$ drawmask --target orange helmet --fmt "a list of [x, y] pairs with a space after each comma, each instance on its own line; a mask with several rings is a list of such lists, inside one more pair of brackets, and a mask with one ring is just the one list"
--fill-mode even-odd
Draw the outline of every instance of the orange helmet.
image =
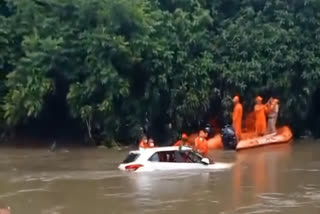
[[183, 139], [187, 139], [188, 137], [186, 133], [183, 133], [181, 138]]

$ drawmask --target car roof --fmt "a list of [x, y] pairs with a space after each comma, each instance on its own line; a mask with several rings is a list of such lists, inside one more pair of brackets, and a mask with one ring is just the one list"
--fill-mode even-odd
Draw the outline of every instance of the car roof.
[[148, 161], [151, 156], [158, 152], [167, 152], [184, 151], [193, 151], [193, 149], [189, 147], [182, 146], [181, 148], [178, 146], [170, 146], [168, 147], [159, 147], [149, 148], [132, 151], [129, 152], [129, 154], [135, 154], [139, 155], [137, 160], [135, 160], [139, 162], [142, 161]]
[[130, 153], [142, 153], [146, 151], [153, 153], [155, 152], [170, 151], [180, 151], [182, 150], [187, 151], [191, 151], [192, 149], [193, 148], [182, 146], [181, 148], [178, 146], [169, 146], [165, 147], [159, 147], [149, 148], [141, 150], [130, 151]]

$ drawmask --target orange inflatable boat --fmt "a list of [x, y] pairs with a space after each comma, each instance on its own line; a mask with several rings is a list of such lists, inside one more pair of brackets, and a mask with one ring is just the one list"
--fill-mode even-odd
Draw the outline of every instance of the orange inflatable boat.
[[224, 144], [223, 146], [222, 138], [220, 134], [215, 135], [213, 138], [208, 139], [208, 146], [209, 150], [213, 150], [224, 149]]
[[[277, 130], [277, 134], [267, 135], [261, 137], [257, 137], [255, 134], [251, 133], [243, 133], [240, 137], [244, 140], [240, 140], [237, 144], [235, 148], [237, 151], [239, 150], [252, 148], [269, 145], [284, 143], [289, 143], [293, 136], [292, 132], [289, 127], [285, 126], [285, 127], [280, 128]], [[211, 150], [224, 149], [225, 147], [222, 138], [220, 134], [219, 134], [208, 140], [208, 148]]]
[[292, 132], [289, 127], [285, 126], [277, 130], [277, 134], [266, 135], [261, 137], [249, 138], [250, 139], [240, 140], [238, 143], [236, 147], [236, 150], [240, 150], [245, 149], [257, 147], [269, 145], [284, 143], [289, 143], [293, 136]]

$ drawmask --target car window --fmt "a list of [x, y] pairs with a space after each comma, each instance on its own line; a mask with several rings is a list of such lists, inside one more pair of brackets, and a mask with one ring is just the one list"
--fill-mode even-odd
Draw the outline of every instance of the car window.
[[129, 153], [128, 155], [123, 162], [124, 163], [130, 163], [135, 161], [140, 155], [141, 154], [133, 153]]
[[197, 163], [201, 162], [202, 157], [200, 156], [196, 153], [192, 151], [190, 151], [189, 154], [189, 156], [192, 162]]
[[174, 153], [175, 157], [175, 161], [178, 162], [186, 162], [186, 160], [182, 153], [178, 151], [175, 151]]
[[164, 151], [160, 152], [157, 152], [149, 158], [149, 161], [156, 162], [177, 162], [176, 159], [174, 151]]
[[191, 163], [193, 162], [189, 155], [189, 152], [191, 151], [176, 151], [175, 154], [176, 154], [176, 158], [177, 162], [186, 163]]
[[[182, 159], [178, 162], [194, 163], [199, 163], [201, 161], [201, 157], [195, 153], [189, 150], [185, 151], [177, 151], [177, 152], [181, 158]], [[178, 158], [178, 155], [177, 156]]]
[[159, 159], [159, 155], [160, 154], [156, 153], [152, 155], [150, 159], [149, 157], [149, 161], [155, 162], [159, 162], [160, 160]]
[[186, 163], [197, 163], [201, 161], [201, 157], [200, 157], [195, 153], [191, 151], [187, 150], [189, 151], [167, 151], [157, 152], [150, 157], [149, 160], [149, 161], [154, 162], [167, 162]]

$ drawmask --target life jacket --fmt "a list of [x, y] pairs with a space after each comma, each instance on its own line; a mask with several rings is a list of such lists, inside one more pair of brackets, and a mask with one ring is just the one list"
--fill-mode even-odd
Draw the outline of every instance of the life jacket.
[[[182, 146], [183, 142], [182, 140], [178, 140], [177, 142], [172, 145], [174, 146]], [[185, 141], [183, 146], [191, 147], [190, 143], [187, 141]]]
[[255, 124], [256, 128], [256, 132], [258, 135], [262, 135], [265, 134], [266, 130], [266, 117], [267, 107], [263, 104], [256, 104], [255, 107], [254, 112], [255, 110], [255, 117], [256, 121]]
[[242, 131], [242, 122], [243, 108], [241, 104], [239, 103], [237, 103], [234, 108], [233, 115], [233, 127], [235, 131], [236, 135], [238, 138], [239, 139], [241, 135]]
[[206, 139], [198, 136], [195, 140], [195, 147], [194, 149], [199, 152], [203, 155], [207, 155], [208, 153], [208, 143]]
[[139, 148], [150, 148], [149, 144], [147, 143], [149, 142], [146, 142], [142, 139], [139, 144]]

